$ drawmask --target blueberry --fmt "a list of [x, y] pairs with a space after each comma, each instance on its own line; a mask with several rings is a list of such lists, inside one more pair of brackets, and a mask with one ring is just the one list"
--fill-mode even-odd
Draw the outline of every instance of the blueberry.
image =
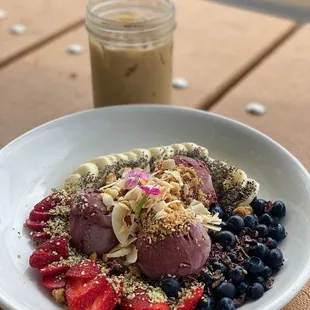
[[276, 248], [278, 249], [272, 249], [269, 254], [266, 260], [267, 264], [273, 269], [277, 269], [283, 265], [283, 255], [280, 249]]
[[267, 280], [269, 278], [273, 275], [273, 271], [272, 270], [269, 266], [265, 266], [264, 269], [261, 274], [263, 278]]
[[199, 277], [199, 281], [205, 284], [205, 287], [208, 287], [212, 285], [213, 281], [213, 279], [212, 279], [210, 274], [207, 272], [204, 273], [204, 274]]
[[251, 204], [252, 207], [254, 212], [257, 216], [261, 216], [265, 211], [266, 201], [263, 199], [255, 199]]
[[258, 221], [256, 216], [252, 215], [247, 215], [243, 217], [244, 222], [245, 226], [246, 227], [247, 227], [253, 230], [258, 224]]
[[245, 225], [242, 217], [237, 215], [234, 215], [229, 218], [226, 223], [227, 225], [227, 229], [232, 232], [236, 234], [236, 235], [239, 234], [244, 227], [244, 225]]
[[281, 201], [275, 201], [272, 206], [271, 213], [274, 216], [280, 218], [284, 217], [286, 214], [286, 208], [285, 204]]
[[277, 248], [277, 242], [273, 239], [271, 237], [267, 237], [269, 238], [266, 238], [264, 242], [265, 242], [266, 246], [270, 249], [273, 249]]
[[262, 285], [264, 288], [265, 286], [265, 280], [262, 276], [258, 276], [256, 280], [257, 282], [258, 283]]
[[237, 287], [237, 293], [239, 296], [243, 294], [246, 294], [248, 292], [249, 288], [249, 286], [247, 282], [241, 282]]
[[215, 291], [215, 295], [217, 299], [222, 299], [220, 298], [227, 297], [233, 299], [236, 295], [236, 290], [235, 286], [231, 283], [227, 282], [222, 282], [221, 284], [216, 287]]
[[235, 285], [236, 285], [244, 281], [245, 277], [244, 269], [242, 267], [238, 266], [234, 267], [236, 268], [230, 270], [228, 274], [229, 277]]
[[231, 252], [227, 254], [229, 258], [230, 258], [232, 263], [237, 263], [238, 261], [238, 255], [235, 253]]
[[214, 269], [217, 270], [221, 270], [221, 272], [223, 275], [227, 273], [227, 269], [228, 270], [226, 265], [218, 261], [215, 261], [213, 264]]
[[[244, 264], [244, 268], [249, 272], [253, 274], [258, 274], [262, 272], [264, 268], [264, 264], [260, 258], [256, 257], [252, 256], [254, 257], [251, 257], [247, 260], [246, 260]], [[268, 257], [269, 259], [269, 256]]]
[[227, 230], [227, 226], [226, 222], [222, 222], [220, 225], [220, 226], [223, 231], [226, 230]]
[[218, 303], [218, 309], [221, 310], [233, 310], [235, 309], [235, 305], [232, 299], [225, 297], [223, 299], [222, 297]]
[[195, 309], [196, 310], [212, 310], [216, 309], [216, 304], [213, 298], [207, 295], [203, 295], [201, 299], [199, 301]]
[[263, 260], [270, 252], [270, 250], [265, 244], [261, 243], [257, 243], [254, 245], [250, 246], [248, 254], [251, 256], [255, 256]]
[[224, 213], [220, 205], [216, 204], [215, 204], [211, 206], [209, 210], [212, 213], [218, 213], [218, 217], [222, 219], [224, 215]]
[[266, 213], [264, 213], [264, 214], [260, 216], [259, 221], [260, 224], [264, 224], [268, 226], [276, 221], [274, 219], [270, 214]]
[[249, 296], [253, 299], [258, 299], [262, 297], [264, 293], [265, 290], [264, 289], [263, 285], [259, 283], [255, 283], [250, 287], [249, 292]]
[[284, 239], [286, 236], [286, 232], [284, 226], [280, 224], [271, 224], [270, 227], [270, 234], [269, 232], [270, 237], [276, 240], [276, 241], [280, 241]]
[[224, 249], [225, 251], [228, 247], [230, 248], [234, 248], [236, 244], [236, 237], [232, 232], [228, 231], [220, 231], [216, 236], [216, 242], [218, 242]]
[[169, 277], [165, 278], [161, 281], [160, 286], [167, 296], [168, 298], [172, 297], [177, 298], [178, 296], [179, 291], [181, 290], [181, 286], [179, 281], [178, 280], [178, 279], [172, 277]]
[[259, 224], [255, 229], [257, 232], [258, 230], [259, 237], [263, 238], [268, 236], [269, 234], [269, 228], [264, 224]]

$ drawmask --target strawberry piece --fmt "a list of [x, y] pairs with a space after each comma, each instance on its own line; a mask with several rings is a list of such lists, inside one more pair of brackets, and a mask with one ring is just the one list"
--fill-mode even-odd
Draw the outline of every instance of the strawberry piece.
[[48, 211], [56, 207], [56, 206], [61, 204], [61, 200], [60, 195], [59, 193], [53, 193], [48, 196], [44, 198], [34, 206], [34, 210], [42, 212], [43, 211]]
[[43, 231], [44, 232], [36, 232], [31, 234], [32, 239], [35, 240], [41, 240], [50, 239], [51, 237], [52, 236], [48, 233]]
[[106, 277], [100, 275], [91, 280], [79, 279], [73, 278], [69, 279], [66, 288], [66, 297], [68, 304], [70, 310], [83, 310], [87, 309], [92, 306], [97, 298], [105, 292], [107, 294], [111, 294], [112, 286], [108, 281]]
[[56, 256], [43, 251], [37, 251], [35, 250], [30, 257], [29, 262], [30, 266], [34, 268], [41, 268], [50, 264], [58, 260], [54, 257]]
[[29, 219], [33, 221], [37, 221], [41, 222], [42, 221], [46, 222], [47, 221], [53, 217], [53, 215], [48, 213], [49, 212], [43, 211], [38, 211], [34, 209], [30, 212], [29, 217]]
[[66, 259], [69, 255], [68, 244], [68, 240], [64, 237], [54, 237], [49, 240], [43, 243], [34, 251], [30, 257], [29, 262], [30, 266], [34, 268], [41, 268], [46, 266], [54, 262], [58, 261], [62, 258]]
[[30, 229], [35, 231], [39, 231], [39, 232], [43, 231], [43, 229], [47, 227], [47, 224], [43, 222], [39, 222], [33, 221], [29, 219], [27, 219], [25, 223], [25, 227], [26, 226]]
[[56, 236], [46, 241], [39, 246], [38, 245], [37, 250], [41, 250], [46, 252], [52, 254], [57, 257], [59, 261], [61, 257], [65, 259], [68, 257], [69, 253], [69, 248], [68, 239], [65, 237], [60, 236]]
[[95, 277], [99, 274], [100, 270], [99, 266], [94, 262], [90, 260], [87, 259], [69, 269], [66, 274], [65, 276], [69, 278], [89, 279], [91, 279]]
[[135, 297], [133, 299], [123, 298], [121, 302], [121, 306], [120, 309], [123, 310], [146, 310], [150, 309], [163, 310], [169, 310], [169, 308], [168, 304], [164, 302], [160, 303], [152, 304], [150, 300], [150, 298], [145, 290], [138, 288], [140, 289], [136, 289], [135, 293]]
[[44, 276], [56, 276], [66, 272], [71, 267], [68, 265], [60, 265], [56, 266], [46, 266], [42, 268], [39, 269], [39, 272]]
[[59, 278], [55, 276], [45, 276], [42, 278], [42, 282], [43, 286], [50, 290], [59, 289], [64, 288], [66, 285], [66, 280], [62, 277]]
[[180, 299], [176, 308], [176, 310], [194, 310], [195, 308], [202, 296], [204, 291], [202, 286], [198, 286], [200, 287], [196, 287], [185, 292], [185, 294]]
[[[118, 282], [113, 283], [116, 285], [111, 285], [111, 289], [107, 290], [106, 290], [99, 295], [91, 306], [86, 309], [87, 310], [110, 310], [115, 308], [118, 303], [119, 300], [123, 290], [123, 278], [118, 278]], [[117, 287], [117, 290], [115, 290], [115, 287]]]
[[64, 204], [70, 206], [71, 204], [71, 200], [67, 198], [65, 200], [61, 193], [57, 192], [55, 192], [44, 198], [34, 206], [34, 210], [42, 212], [44, 211], [47, 212], [50, 210], [55, 208], [56, 206]]

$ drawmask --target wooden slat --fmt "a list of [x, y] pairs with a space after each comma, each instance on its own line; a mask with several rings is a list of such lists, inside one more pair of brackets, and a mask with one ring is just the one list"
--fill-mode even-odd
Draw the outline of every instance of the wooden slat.
[[[310, 170], [310, 58], [310, 24], [300, 30], [267, 60], [212, 108], [211, 111], [217, 113], [230, 117], [250, 125], [258, 129], [267, 134], [280, 143], [290, 151]], [[303, 310], [310, 309], [310, 282], [296, 298], [283, 309], [287, 310]], [[246, 104], [253, 101], [263, 103], [267, 109], [267, 113], [262, 116], [256, 116], [250, 115], [245, 112], [245, 108]]]
[[[35, 46], [62, 31], [82, 22], [84, 17], [85, 8], [88, 0], [59, 0], [61, 1], [45, 0], [17, 1], [11, 0], [0, 0], [0, 8], [8, 12], [8, 18], [0, 22], [0, 66], [16, 56]], [[9, 28], [14, 24], [23, 24], [27, 27], [24, 35], [17, 36], [9, 34]]]
[[[177, 0], [178, 29], [176, 33], [175, 48], [175, 75], [187, 78], [190, 83], [189, 89], [174, 91], [174, 104], [201, 108], [207, 99], [220, 92], [227, 83], [232, 81], [257, 57], [294, 26], [292, 22], [272, 17], [231, 8], [200, 0]], [[87, 35], [84, 27], [71, 32], [11, 65], [1, 69], [0, 92], [2, 94], [0, 114], [0, 144], [5, 144], [25, 131], [54, 118], [84, 109], [91, 108], [91, 98], [89, 58], [88, 52], [78, 56], [73, 56], [66, 53], [67, 45], [74, 42], [87, 46]], [[72, 72], [77, 74], [77, 78], [69, 78]]]

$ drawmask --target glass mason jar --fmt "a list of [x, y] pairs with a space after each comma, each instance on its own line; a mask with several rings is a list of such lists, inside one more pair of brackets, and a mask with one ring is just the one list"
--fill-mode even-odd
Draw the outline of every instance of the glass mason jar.
[[175, 16], [175, 8], [171, 0], [90, 0], [87, 8], [86, 19], [86, 27], [89, 33], [90, 51], [94, 107], [101, 107], [111, 105], [143, 103], [171, 104], [172, 86], [173, 36], [176, 27]]

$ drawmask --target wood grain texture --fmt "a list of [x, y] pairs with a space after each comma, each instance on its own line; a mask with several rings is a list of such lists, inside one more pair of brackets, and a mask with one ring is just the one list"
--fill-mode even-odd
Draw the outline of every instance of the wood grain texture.
[[[307, 169], [310, 169], [310, 121], [309, 121], [310, 109], [310, 24], [300, 30], [268, 59], [243, 81], [238, 85], [210, 110], [213, 112], [224, 115], [245, 123], [262, 131], [280, 143], [296, 156], [305, 165]], [[310, 281], [304, 288], [283, 310], [305, 310], [310, 309]], [[254, 116], [246, 113], [245, 108], [246, 104], [253, 101], [263, 103], [267, 109], [267, 113], [262, 116]]]
[[[258, 67], [210, 110], [212, 111], [230, 117], [251, 125], [272, 137], [280, 143], [299, 158], [308, 169], [310, 169], [310, 147], [309, 143], [310, 129], [310, 121], [309, 121], [310, 109], [310, 25], [304, 27], [300, 30], [280, 48], [271, 55], [262, 65]], [[250, 102], [259, 102], [264, 104], [267, 109], [267, 113], [263, 116], [254, 116], [245, 112], [245, 105]]]
[[[0, 22], [0, 65], [20, 54], [43, 41], [66, 29], [83, 21], [87, 0], [60, 0], [62, 1], [46, 0], [16, 1], [12, 0], [0, 0], [0, 8], [8, 12], [8, 18]], [[9, 32], [9, 28], [14, 24], [22, 24], [26, 26], [26, 31], [24, 35], [11, 35]]]
[[[199, 108], [210, 98], [215, 94], [220, 92], [227, 82], [232, 80], [264, 50], [274, 44], [277, 39], [289, 31], [293, 26], [292, 22], [264, 15], [258, 14], [199, 0], [186, 0], [176, 0], [178, 28], [176, 32], [175, 47], [174, 76], [186, 77], [190, 83], [189, 89], [174, 91], [174, 104]], [[73, 56], [66, 53], [67, 45], [74, 42], [87, 46], [87, 33], [82, 27], [63, 36], [0, 70], [0, 91], [1, 95], [0, 124], [0, 146], [5, 144], [22, 133], [45, 122], [64, 115], [92, 107], [89, 60], [88, 49], [83, 55]]]

